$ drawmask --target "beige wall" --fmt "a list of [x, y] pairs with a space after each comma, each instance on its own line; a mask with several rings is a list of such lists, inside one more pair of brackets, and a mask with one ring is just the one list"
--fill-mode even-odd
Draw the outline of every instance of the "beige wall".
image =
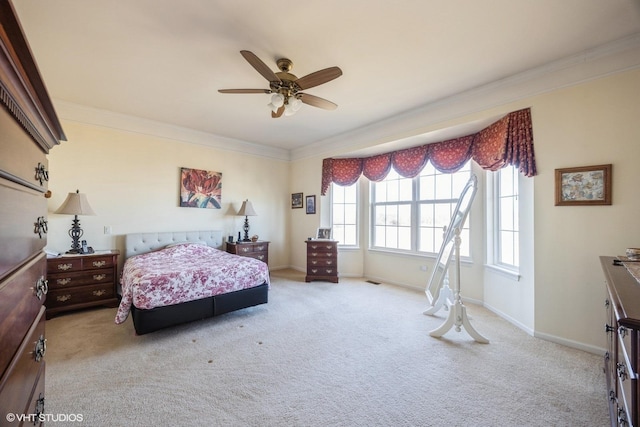
[[[598, 256], [622, 254], [626, 247], [640, 245], [640, 201], [636, 183], [640, 181], [640, 121], [640, 70], [630, 71], [506, 104], [429, 126], [428, 130], [434, 130], [531, 107], [536, 156], [539, 175], [532, 179], [522, 178], [522, 210], [520, 219], [523, 232], [521, 277], [519, 281], [484, 269], [484, 225], [477, 222], [484, 217], [484, 208], [476, 206], [483, 203], [484, 186], [482, 184], [472, 212], [473, 242], [472, 250], [473, 264], [465, 264], [462, 274], [463, 293], [468, 299], [480, 301], [531, 334], [594, 352], [602, 352], [606, 345], [603, 331], [605, 291]], [[613, 206], [554, 207], [554, 168], [613, 163]], [[366, 236], [362, 236], [361, 257], [340, 253], [340, 274], [358, 273], [388, 282], [423, 289], [428, 277], [419, 267], [424, 264], [431, 264], [432, 260], [419, 257], [368, 251]], [[320, 187], [320, 170], [322, 158], [348, 154], [348, 150], [341, 149], [292, 162], [292, 179], [302, 191], [318, 192]], [[293, 215], [291, 225], [291, 264], [298, 269], [304, 266], [302, 238], [318, 225], [320, 216], [312, 220]], [[426, 123], [432, 122], [428, 114], [439, 115], [436, 108], [423, 116]], [[368, 215], [363, 215], [363, 235], [368, 231]], [[347, 258], [362, 265], [344, 265]]]
[[[244, 218], [235, 216], [243, 200], [249, 198], [259, 216], [250, 217], [250, 235], [258, 234], [262, 240], [270, 240], [270, 266], [275, 269], [288, 266], [289, 252], [287, 248], [289, 215], [289, 162], [282, 161], [168, 139], [61, 120], [68, 140], [52, 150], [49, 156], [51, 198], [49, 202], [49, 220], [48, 249], [61, 252], [69, 249], [71, 241], [67, 233], [71, 225], [71, 216], [54, 214], [68, 193], [78, 189], [86, 195], [97, 216], [80, 216], [85, 240], [96, 249], [118, 248], [122, 250], [122, 237], [125, 233], [168, 231], [221, 230], [236, 237], [242, 226]], [[222, 209], [203, 209], [178, 207], [180, 167], [185, 167], [223, 172]], [[104, 226], [112, 226], [112, 235], [104, 235]]]

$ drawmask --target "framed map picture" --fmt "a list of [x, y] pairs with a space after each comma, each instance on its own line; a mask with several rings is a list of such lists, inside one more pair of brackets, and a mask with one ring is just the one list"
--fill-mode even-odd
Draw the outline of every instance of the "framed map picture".
[[612, 205], [612, 200], [611, 190], [612, 186], [611, 180], [612, 168], [611, 164], [558, 169], [555, 170], [555, 206], [580, 205]]

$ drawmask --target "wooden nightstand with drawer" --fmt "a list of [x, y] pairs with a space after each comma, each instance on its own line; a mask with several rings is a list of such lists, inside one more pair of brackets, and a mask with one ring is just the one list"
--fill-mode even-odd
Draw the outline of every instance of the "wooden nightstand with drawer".
[[46, 301], [46, 315], [47, 319], [61, 312], [103, 305], [115, 308], [119, 303], [117, 293], [117, 259], [120, 251], [114, 250], [85, 255], [64, 255], [59, 257], [47, 259], [47, 271], [48, 291]]
[[226, 251], [229, 253], [238, 255], [258, 259], [268, 264], [268, 259], [269, 241], [257, 241], [255, 242], [226, 242]]
[[307, 244], [307, 273], [305, 279], [306, 282], [317, 280], [329, 281], [334, 283], [338, 283], [338, 278], [337, 251], [338, 241], [328, 240], [308, 240], [304, 242]]

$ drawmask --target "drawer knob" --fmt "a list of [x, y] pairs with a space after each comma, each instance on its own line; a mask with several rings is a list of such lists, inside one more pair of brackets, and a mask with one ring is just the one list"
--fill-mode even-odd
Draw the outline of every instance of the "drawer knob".
[[92, 264], [95, 267], [102, 267], [106, 265], [106, 261], [102, 260], [103, 261], [93, 261]]
[[69, 294], [65, 294], [67, 295], [60, 295], [56, 297], [56, 300], [60, 302], [65, 302], [71, 299], [71, 295]]
[[618, 332], [621, 337], [624, 338], [626, 337], [628, 333], [628, 329], [626, 327], [622, 326], [621, 325], [618, 329]]
[[73, 280], [70, 278], [62, 278], [56, 280], [56, 284], [63, 286], [68, 285]]
[[65, 271], [70, 269], [74, 266], [70, 263], [66, 263], [68, 264], [58, 264], [57, 266], [58, 270], [62, 270]]
[[39, 181], [40, 185], [43, 185], [44, 181], [49, 181], [49, 177], [48, 172], [45, 167], [42, 163], [38, 163], [38, 165], [36, 169], [35, 179]]
[[39, 397], [36, 402], [35, 405], [34, 412], [35, 410], [35, 420], [39, 420], [41, 415], [44, 414], [45, 408], [45, 399], [43, 395], [43, 393], [39, 393]]
[[39, 238], [42, 239], [43, 235], [47, 233], [48, 229], [48, 224], [44, 216], [39, 216], [34, 224], [34, 233], [39, 235]]
[[102, 290], [95, 290], [91, 293], [95, 296], [99, 296], [98, 297], [102, 296], [106, 294], [106, 290], [100, 289]]
[[328, 265], [332, 265], [332, 260], [327, 260], [326, 263]]
[[319, 270], [315, 269], [310, 270], [313, 272], [311, 273], [315, 273], [314, 274], [318, 272], [318, 271]]
[[628, 377], [626, 367], [627, 366], [622, 363], [617, 363], [617, 371], [618, 377], [622, 380], [620, 381], [625, 381]]
[[34, 291], [35, 296], [40, 300], [41, 300], [43, 296], [47, 294], [48, 290], [48, 281], [43, 277], [45, 276], [41, 276], [37, 281], [34, 287], [32, 288]]
[[629, 425], [627, 421], [625, 409], [622, 407], [618, 407], [617, 416], [618, 425], [621, 426], [627, 426]]
[[325, 271], [329, 274], [330, 274], [334, 271], [332, 269], [328, 269]]
[[265, 258], [264, 255], [258, 255], [257, 258], [258, 259], [262, 261]]
[[106, 278], [106, 274], [95, 274], [97, 275], [93, 275], [93, 279], [97, 281], [101, 281], [105, 279]]
[[34, 357], [36, 362], [40, 362], [45, 355], [46, 351], [46, 340], [42, 334], [39, 338], [35, 345], [34, 353]]
[[311, 245], [311, 248], [315, 250], [316, 249], [320, 246], [316, 245]]
[[313, 252], [310, 254], [314, 257], [316, 257], [318, 254], [319, 253]]

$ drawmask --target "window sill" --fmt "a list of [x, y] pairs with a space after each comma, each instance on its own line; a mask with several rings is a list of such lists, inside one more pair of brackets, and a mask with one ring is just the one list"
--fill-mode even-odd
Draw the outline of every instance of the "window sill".
[[508, 269], [498, 266], [485, 264], [485, 268], [515, 281], [519, 281], [521, 277], [518, 271]]

